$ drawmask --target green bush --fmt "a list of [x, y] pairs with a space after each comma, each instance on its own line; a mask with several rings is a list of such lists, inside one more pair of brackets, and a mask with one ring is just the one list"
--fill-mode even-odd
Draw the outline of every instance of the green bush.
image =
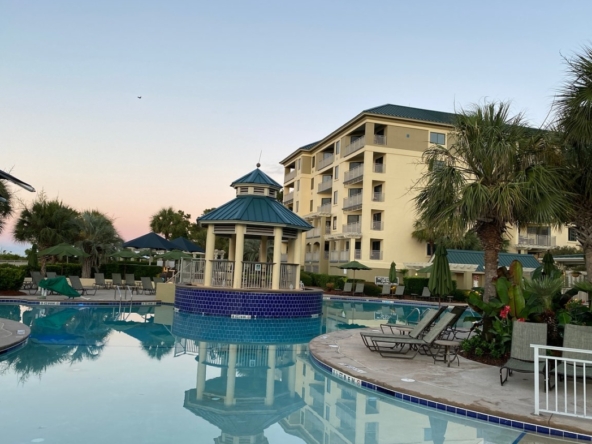
[[[115, 263], [111, 263], [100, 265], [100, 272], [105, 274], [105, 278], [110, 279], [113, 273], [118, 273], [125, 277], [125, 274], [134, 274], [134, 278], [138, 280], [142, 277], [154, 277], [159, 276], [162, 272], [162, 266], [152, 265], [141, 265], [137, 263], [128, 263], [119, 262]], [[93, 276], [94, 278], [94, 271]]]
[[26, 267], [22, 267], [6, 264], [2, 264], [0, 267], [0, 291], [5, 291], [10, 290], [14, 291], [18, 290], [22, 287], [23, 283], [26, 273]]
[[[466, 302], [468, 297], [468, 291], [464, 290], [460, 290], [455, 288], [452, 292], [453, 300], [459, 302]], [[456, 281], [452, 281], [455, 282], [456, 284]]]
[[342, 290], [344, 286], [346, 279], [344, 276], [334, 275], [330, 275], [329, 278], [329, 282], [334, 283], [335, 285], [335, 289], [338, 290]]
[[373, 283], [365, 283], [364, 286], [364, 294], [368, 296], [380, 296], [382, 291], [381, 292], [381, 287], [379, 287]]
[[326, 288], [326, 285], [329, 281], [329, 275], [327, 274], [314, 274], [313, 277], [313, 281], [315, 286], [322, 288]]
[[309, 287], [313, 285], [313, 280], [311, 275], [307, 272], [301, 271], [300, 278], [305, 287]]
[[82, 268], [81, 264], [77, 263], [57, 263], [55, 264], [46, 264], [46, 272], [54, 272], [58, 275], [65, 276], [76, 276], [81, 277]]
[[429, 278], [417, 277], [407, 277], [403, 279], [405, 287], [404, 294], [408, 295], [413, 294], [418, 294], [418, 295], [422, 294], [423, 288], [428, 286]]

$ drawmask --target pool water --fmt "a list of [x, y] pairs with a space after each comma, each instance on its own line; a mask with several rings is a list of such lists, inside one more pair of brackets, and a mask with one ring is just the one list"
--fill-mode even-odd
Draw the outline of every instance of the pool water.
[[20, 321], [32, 327], [29, 343], [20, 350], [0, 356], [0, 374], [1, 444], [32, 443], [176, 443], [256, 444], [277, 443], [369, 444], [388, 443], [493, 443], [536, 442], [519, 431], [479, 422], [385, 397], [347, 384], [315, 368], [309, 360], [307, 344], [316, 335], [355, 324], [373, 326], [393, 316], [396, 307], [371, 304], [345, 306], [338, 302], [326, 302], [323, 317], [313, 320], [263, 320], [251, 321], [204, 317], [176, 312], [171, 306], [147, 307], [78, 308], [25, 306], [0, 304], [0, 317]]

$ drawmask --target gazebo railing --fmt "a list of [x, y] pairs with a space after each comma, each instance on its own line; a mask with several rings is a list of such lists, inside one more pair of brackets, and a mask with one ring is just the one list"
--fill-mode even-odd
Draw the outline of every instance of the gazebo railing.
[[186, 258], [182, 258], [180, 264], [178, 273], [175, 276], [175, 282], [181, 284], [185, 283], [194, 284], [204, 284], [205, 259], [201, 258], [196, 258], [192, 259]]
[[299, 289], [298, 284], [296, 281], [296, 275], [297, 269], [299, 265], [297, 264], [292, 264], [282, 263], [280, 269], [280, 289]]
[[212, 260], [212, 274], [211, 287], [232, 287], [233, 283], [234, 273], [234, 261], [222, 260]]
[[243, 262], [242, 269], [242, 288], [272, 288], [272, 279], [273, 263], [263, 262]]

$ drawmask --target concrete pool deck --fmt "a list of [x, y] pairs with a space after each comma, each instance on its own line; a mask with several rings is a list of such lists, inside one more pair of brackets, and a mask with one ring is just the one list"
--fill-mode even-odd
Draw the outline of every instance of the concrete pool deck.
[[[7, 301], [12, 301], [16, 300], [25, 302], [66, 302], [89, 303], [108, 303], [119, 302], [121, 296], [113, 289], [99, 289], [95, 294], [85, 295], [80, 297], [72, 298], [57, 294], [49, 295], [45, 298], [40, 298], [40, 292], [31, 295], [27, 290], [22, 291], [27, 294], [4, 296], [0, 296], [0, 303]], [[133, 297], [130, 297], [130, 291], [125, 294], [122, 290], [122, 302], [128, 302], [132, 299], [134, 303], [149, 302], [158, 302], [156, 295], [133, 294]]]
[[14, 321], [2, 318], [0, 318], [0, 353], [4, 352], [10, 349], [17, 347], [26, 341], [30, 335], [31, 331], [27, 325]]
[[[478, 363], [461, 357], [459, 367], [455, 361], [449, 368], [442, 362], [435, 363], [431, 357], [418, 355], [412, 360], [383, 358], [377, 353], [369, 351], [362, 342], [359, 332], [371, 329], [352, 329], [339, 331], [320, 336], [312, 340], [309, 345], [311, 355], [321, 363], [344, 374], [393, 391], [463, 409], [475, 411], [484, 414], [544, 427], [549, 427], [588, 436], [592, 436], [592, 421], [564, 416], [546, 414], [538, 416], [534, 415], [534, 403], [533, 399], [534, 375], [516, 373], [501, 387], [499, 380], [499, 368]], [[588, 390], [592, 390], [592, 384], [588, 383]]]

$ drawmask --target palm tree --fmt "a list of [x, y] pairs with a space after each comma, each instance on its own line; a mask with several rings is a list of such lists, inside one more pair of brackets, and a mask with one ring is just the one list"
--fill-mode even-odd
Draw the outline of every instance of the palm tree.
[[[76, 241], [78, 233], [76, 219], [78, 215], [77, 211], [57, 200], [48, 200], [44, 194], [41, 194], [38, 199], [29, 206], [23, 209], [16, 223], [13, 234], [14, 239], [18, 242], [27, 242], [37, 246], [40, 251], [63, 242], [72, 244]], [[41, 272], [45, 272], [46, 257], [41, 257]]]
[[503, 236], [510, 225], [534, 223], [560, 225], [567, 210], [567, 205], [562, 188], [563, 182], [559, 169], [549, 162], [558, 156], [540, 132], [526, 127], [523, 115], [510, 116], [509, 103], [484, 103], [467, 112], [463, 111], [457, 116], [449, 148], [436, 144], [424, 152], [423, 159], [427, 167], [416, 186], [418, 193], [415, 198], [416, 207], [420, 218], [429, 226], [446, 227], [451, 234], [462, 233], [472, 228], [481, 242], [484, 251], [485, 271], [485, 290], [483, 299], [487, 302], [496, 294], [493, 280], [497, 276], [498, 255], [503, 245]]
[[12, 215], [13, 211], [12, 203], [13, 199], [13, 195], [5, 180], [0, 180], [0, 196], [7, 201], [0, 201], [0, 234], [3, 230], [5, 228], [6, 220]]
[[572, 211], [569, 216], [568, 222], [575, 230], [579, 241], [584, 251], [587, 279], [592, 281], [592, 47], [584, 47], [582, 53], [566, 60], [567, 66], [567, 79], [559, 93], [555, 106], [557, 116], [556, 125], [563, 139], [566, 176], [570, 178], [567, 189], [571, 194], [570, 202]]
[[79, 240], [76, 245], [89, 255], [82, 260], [82, 278], [91, 278], [91, 272], [93, 267], [98, 267], [106, 255], [114, 251], [121, 244], [122, 240], [114, 226], [113, 222], [110, 218], [96, 210], [87, 210], [80, 214], [76, 221], [79, 232]]
[[153, 232], [161, 234], [168, 240], [178, 237], [187, 237], [190, 224], [191, 215], [183, 212], [182, 210], [176, 211], [171, 207], [167, 208], [163, 208], [151, 217], [150, 223], [150, 227]]

